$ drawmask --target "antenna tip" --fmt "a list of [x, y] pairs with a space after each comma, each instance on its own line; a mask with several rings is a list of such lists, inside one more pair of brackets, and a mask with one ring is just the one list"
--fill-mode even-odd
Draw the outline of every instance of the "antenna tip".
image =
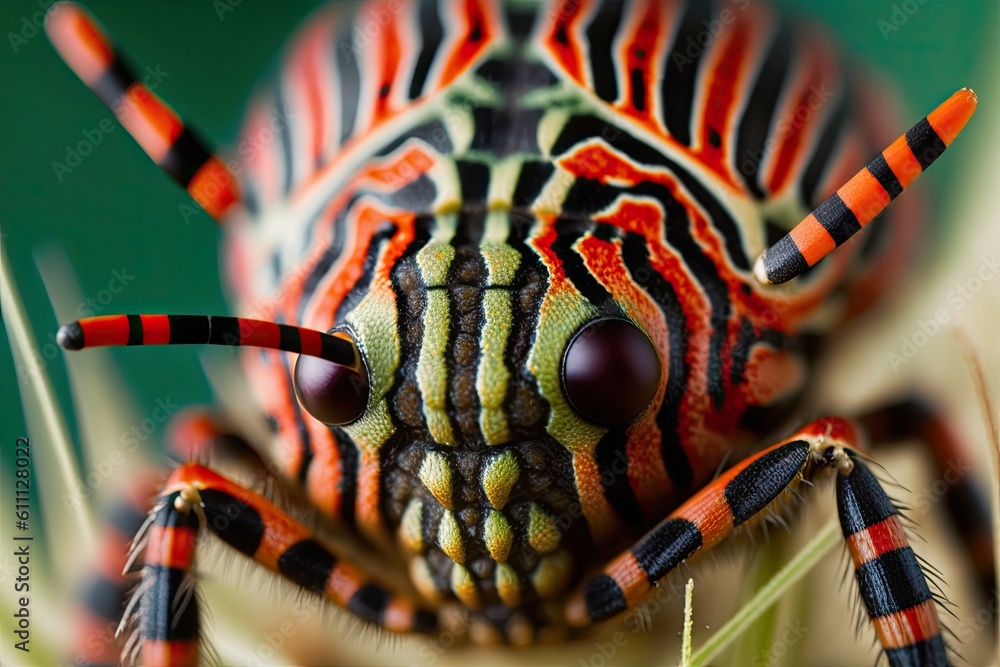
[[60, 347], [66, 350], [81, 350], [84, 346], [84, 341], [83, 330], [79, 322], [75, 321], [61, 326], [56, 335], [56, 340]]

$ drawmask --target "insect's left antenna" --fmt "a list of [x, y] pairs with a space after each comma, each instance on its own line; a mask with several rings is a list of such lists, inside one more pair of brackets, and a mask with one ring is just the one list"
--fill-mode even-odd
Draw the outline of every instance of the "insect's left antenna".
[[120, 123], [159, 167], [189, 192], [192, 198], [218, 221], [240, 198], [236, 180], [224, 163], [201, 141], [175, 112], [151, 91], [145, 80], [139, 80], [93, 17], [79, 5], [71, 2], [61, 2], [52, 6], [45, 16], [45, 30], [50, 40], [65, 62], [114, 114]]
[[86, 318], [63, 325], [57, 333], [57, 343], [66, 350], [76, 350], [92, 347], [150, 345], [183, 345], [200, 344], [263, 348], [297, 353], [326, 360], [357, 371], [362, 370], [362, 362], [355, 342], [348, 333], [336, 332], [330, 334], [311, 329], [265, 321], [224, 316], [137, 314], [133, 315], [114, 315]]

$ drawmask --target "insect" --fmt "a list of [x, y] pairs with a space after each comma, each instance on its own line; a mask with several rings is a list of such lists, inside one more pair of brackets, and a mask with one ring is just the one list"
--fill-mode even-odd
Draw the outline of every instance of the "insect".
[[[413, 4], [393, 1], [317, 13], [292, 41], [279, 81], [248, 113], [239, 159], [219, 155], [136, 78], [94, 20], [75, 4], [57, 5], [45, 28], [64, 59], [116, 114], [146, 152], [222, 225], [234, 309], [252, 316], [118, 315], [89, 318], [63, 326], [58, 340], [67, 350], [108, 345], [209, 344], [246, 347], [243, 368], [274, 433], [266, 456], [325, 519], [346, 526], [373, 549], [398, 554], [415, 594], [394, 587], [334, 544], [327, 544], [271, 501], [202, 464], [186, 463], [171, 474], [138, 541], [143, 573], [124, 620], [137, 626], [133, 647], [147, 664], [193, 664], [198, 657], [202, 618], [191, 597], [195, 544], [212, 533], [235, 550], [372, 624], [397, 632], [436, 632], [449, 603], [472, 610], [478, 640], [523, 645], [552, 630], [571, 636], [634, 605], [681, 563], [756, 524], [816, 478], [836, 479], [839, 513], [863, 599], [891, 665], [934, 665], [948, 662], [934, 597], [893, 506], [869, 466], [863, 429], [877, 442], [917, 434], [945, 461], [959, 446], [934, 410], [909, 397], [854, 421], [832, 416], [799, 425], [791, 436], [764, 443], [715, 479], [728, 454], [762, 442], [805, 389], [817, 352], [812, 343], [887, 293], [919, 237], [904, 191], [953, 141], [977, 107], [974, 92], [961, 89], [895, 141], [870, 90], [851, 78], [831, 46], [757, 5], [734, 2], [719, 38], [701, 46], [697, 38], [716, 15], [707, 3], [554, 2], [540, 7], [475, 1]], [[232, 446], [252, 458], [258, 452], [208, 414], [178, 429], [189, 448]]]

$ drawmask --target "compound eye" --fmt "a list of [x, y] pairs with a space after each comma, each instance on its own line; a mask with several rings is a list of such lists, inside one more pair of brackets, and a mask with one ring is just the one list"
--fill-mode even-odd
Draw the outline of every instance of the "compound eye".
[[369, 389], [369, 381], [362, 365], [360, 373], [350, 366], [341, 365], [318, 357], [300, 355], [296, 363], [294, 374], [294, 384], [295, 392], [302, 406], [314, 417], [320, 421], [330, 425], [343, 425], [351, 423], [361, 416], [367, 405]]
[[579, 331], [570, 342], [564, 355], [562, 371], [563, 390], [570, 404], [581, 416], [598, 425], [612, 427], [625, 424], [645, 410], [655, 396], [661, 376], [661, 362], [656, 349], [646, 335], [631, 322], [614, 319], [594, 321]]

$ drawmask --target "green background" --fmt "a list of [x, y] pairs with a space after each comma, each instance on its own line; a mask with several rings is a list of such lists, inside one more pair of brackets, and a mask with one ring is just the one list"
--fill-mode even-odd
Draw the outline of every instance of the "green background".
[[[218, 227], [203, 212], [185, 224], [178, 207], [189, 202], [185, 193], [162, 174], [120, 127], [109, 133], [83, 162], [59, 182], [51, 162], [64, 161], [68, 145], [74, 145], [111, 115], [57, 57], [41, 30], [24, 29], [46, 2], [7, 0], [0, 4], [0, 60], [3, 101], [0, 108], [0, 222], [12, 268], [40, 345], [51, 344], [57, 325], [35, 266], [34, 251], [53, 242], [65, 249], [85, 294], [96, 297], [112, 278], [112, 271], [123, 269], [135, 277], [103, 313], [134, 312], [226, 313], [217, 271]], [[139, 70], [149, 64], [169, 73], [156, 92], [220, 146], [234, 142], [244, 105], [261, 73], [273, 67], [276, 51], [297, 23], [318, 3], [308, 0], [275, 2], [197, 1], [147, 2], [96, 0], [86, 3]], [[985, 48], [999, 38], [997, 0], [912, 0], [896, 3], [867, 0], [792, 2], [778, 3], [826, 23], [849, 49], [899, 82], [910, 116], [916, 120], [962, 85], [999, 93], [994, 62], [988, 62]], [[143, 414], [151, 413], [159, 397], [183, 404], [209, 401], [210, 393], [192, 349], [150, 349], [114, 351]], [[0, 352], [0, 436], [4, 443], [25, 431], [12, 358]], [[69, 406], [67, 383], [59, 355], [46, 364], [64, 406]], [[975, 123], [949, 154], [949, 162], [957, 165], [972, 143], [996, 139], [976, 135]], [[938, 190], [959, 185], [946, 167], [931, 171], [923, 186]], [[897, 30], [882, 34], [905, 7], [913, 12]], [[980, 114], [999, 114], [1000, 104], [983, 97]], [[14, 50], [8, 33], [23, 33], [28, 39]], [[0, 348], [7, 349], [6, 333], [0, 329]]]

